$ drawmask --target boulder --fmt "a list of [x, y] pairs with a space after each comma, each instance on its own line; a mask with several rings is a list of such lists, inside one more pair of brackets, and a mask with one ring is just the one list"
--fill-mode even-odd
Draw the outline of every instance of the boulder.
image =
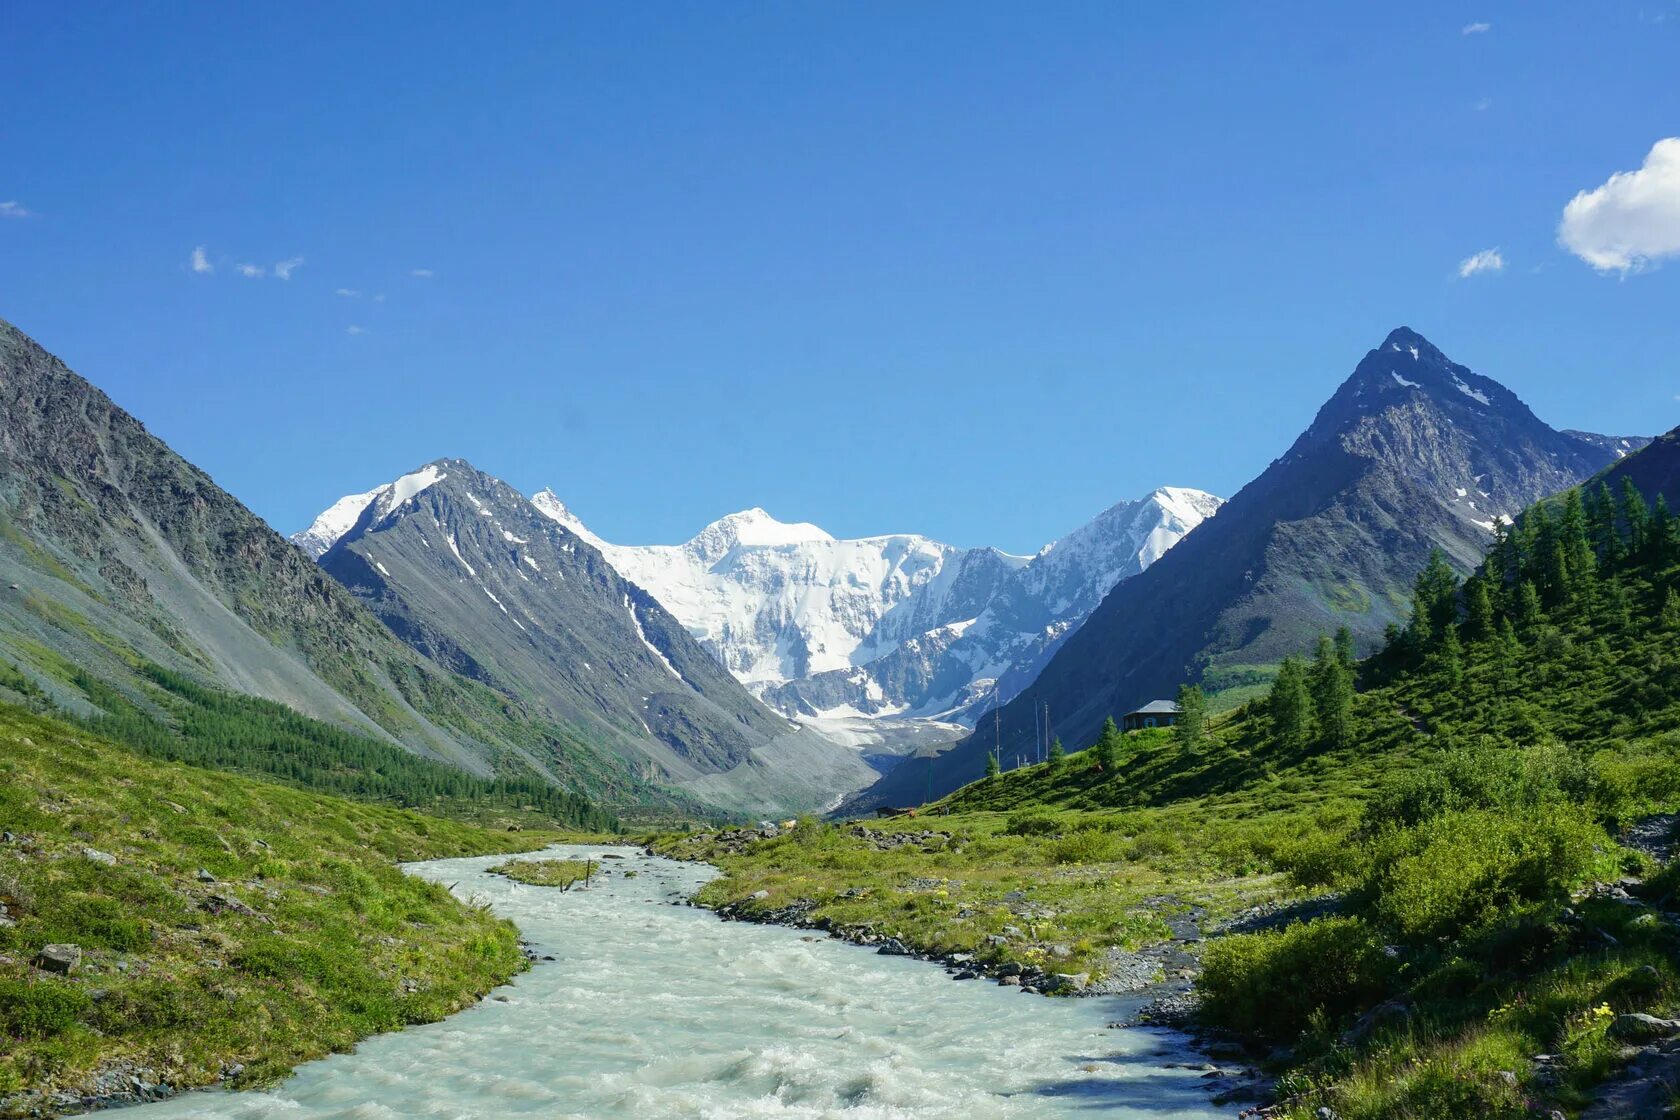
[[83, 953], [79, 946], [71, 944], [48, 944], [41, 949], [34, 959], [35, 966], [44, 971], [65, 975], [73, 974], [81, 964]]
[[90, 847], [83, 847], [80, 854], [87, 860], [107, 866], [115, 866], [118, 859], [112, 854]]
[[1641, 1013], [1626, 1013], [1617, 1015], [1610, 1025], [1607, 1032], [1610, 1037], [1619, 1041], [1634, 1043], [1641, 1043], [1668, 1039], [1680, 1034], [1680, 1020], [1664, 1019]]

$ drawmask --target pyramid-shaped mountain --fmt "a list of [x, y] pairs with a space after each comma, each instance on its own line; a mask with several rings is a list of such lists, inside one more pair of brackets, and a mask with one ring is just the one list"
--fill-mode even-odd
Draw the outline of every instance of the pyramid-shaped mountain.
[[940, 756], [908, 760], [860, 799], [858, 803], [907, 802], [950, 791], [982, 774], [984, 754], [1001, 740], [1004, 765], [1036, 755], [1037, 714], [1048, 704], [1057, 734], [1073, 749], [1089, 744], [1105, 718], [1171, 695], [1182, 682], [1199, 680], [1216, 692], [1261, 684], [1281, 657], [1308, 650], [1317, 635], [1347, 625], [1365, 650], [1408, 614], [1410, 583], [1437, 547], [1464, 571], [1479, 563], [1496, 523], [1541, 498], [1578, 483], [1648, 441], [1557, 431], [1545, 424], [1508, 388], [1453, 362], [1417, 332], [1401, 327], [1368, 353], [1285, 454], [1154, 566], [1117, 586], [998, 720], [982, 717], [977, 734]]

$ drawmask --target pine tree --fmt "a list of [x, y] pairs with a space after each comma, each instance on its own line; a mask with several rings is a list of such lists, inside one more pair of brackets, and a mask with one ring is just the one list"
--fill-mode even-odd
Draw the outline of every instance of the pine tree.
[[1462, 645], [1458, 636], [1456, 628], [1448, 628], [1444, 633], [1437, 652], [1437, 661], [1439, 670], [1444, 678], [1453, 686], [1463, 683], [1464, 674]]
[[1200, 686], [1185, 684], [1178, 689], [1177, 702], [1180, 710], [1174, 725], [1174, 738], [1187, 753], [1199, 753], [1206, 739], [1206, 699]]
[[1106, 718], [1096, 743], [1093, 748], [1093, 758], [1098, 767], [1105, 772], [1112, 772], [1116, 765], [1122, 736], [1111, 715]]
[[1543, 616], [1543, 608], [1539, 592], [1533, 580], [1525, 579], [1521, 584], [1518, 590], [1516, 612], [1516, 620], [1518, 625], [1526, 629], [1532, 627], [1540, 622]]
[[996, 778], [1001, 774], [1001, 768], [996, 753], [988, 751], [986, 755], [985, 772], [984, 777], [989, 780]]
[[1597, 488], [1590, 490], [1586, 497], [1586, 510], [1591, 540], [1597, 556], [1607, 565], [1613, 565], [1621, 560], [1623, 553], [1622, 543], [1617, 526], [1617, 515], [1615, 499], [1607, 483], [1601, 481]]
[[1354, 670], [1357, 662], [1353, 637], [1348, 627], [1342, 625], [1336, 632], [1334, 642], [1337, 658], [1344, 667], [1350, 671]]
[[1415, 581], [1413, 599], [1412, 638], [1417, 649], [1425, 653], [1435, 648], [1444, 629], [1456, 620], [1456, 596], [1458, 585], [1458, 577], [1439, 548], [1433, 548], [1427, 565]]
[[1650, 517], [1649, 508], [1644, 497], [1631, 478], [1623, 478], [1622, 515], [1628, 533], [1627, 554], [1633, 557], [1643, 556], [1649, 541]]
[[1059, 737], [1055, 737], [1052, 741], [1048, 751], [1047, 762], [1049, 770], [1052, 774], [1059, 774], [1065, 769], [1066, 761], [1066, 752]]
[[1672, 632], [1680, 629], [1680, 597], [1673, 587], [1668, 587], [1665, 592], [1659, 615], [1659, 625], [1663, 630]]
[[1320, 737], [1327, 745], [1340, 748], [1349, 745], [1352, 739], [1352, 705], [1354, 692], [1351, 672], [1335, 649], [1331, 639], [1320, 636], [1309, 680], [1315, 714]]
[[1483, 575], [1476, 575], [1466, 582], [1465, 600], [1467, 617], [1465, 627], [1467, 635], [1472, 641], [1487, 641], [1495, 636], [1495, 611], [1487, 580]]
[[1297, 748], [1308, 743], [1312, 729], [1311, 700], [1306, 671], [1298, 659], [1291, 657], [1283, 661], [1271, 690], [1268, 706], [1277, 738], [1284, 747]]
[[1672, 563], [1675, 551], [1675, 520], [1669, 508], [1665, 495], [1659, 493], [1655, 501], [1650, 528], [1652, 561], [1657, 571], [1664, 571]]

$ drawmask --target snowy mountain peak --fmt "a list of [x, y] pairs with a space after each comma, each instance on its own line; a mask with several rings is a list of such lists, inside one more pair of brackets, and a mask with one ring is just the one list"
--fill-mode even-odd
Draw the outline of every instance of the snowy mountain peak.
[[378, 521], [403, 503], [447, 477], [440, 460], [366, 492], [340, 498], [319, 515], [309, 527], [290, 536], [292, 542], [314, 559], [319, 559], [358, 524], [370, 506], [378, 504], [373, 516]]
[[835, 538], [812, 523], [782, 523], [762, 508], [755, 507], [722, 517], [708, 525], [688, 543], [692, 550], [714, 561], [735, 547], [758, 548], [775, 548], [817, 542], [833, 542]]

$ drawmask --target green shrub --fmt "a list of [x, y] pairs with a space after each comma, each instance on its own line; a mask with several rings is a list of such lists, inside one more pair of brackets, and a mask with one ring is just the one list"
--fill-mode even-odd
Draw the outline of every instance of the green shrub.
[[1397, 967], [1370, 926], [1358, 918], [1332, 917], [1290, 926], [1282, 930], [1232, 936], [1210, 942], [1205, 952], [1202, 982], [1204, 1016], [1215, 1024], [1277, 1040], [1291, 1039], [1304, 1030], [1317, 1012], [1337, 1020], [1381, 1000], [1395, 976]]
[[1060, 818], [1046, 812], [1022, 811], [1013, 814], [1007, 818], [1003, 832], [1007, 835], [1027, 837], [1034, 836], [1051, 836], [1059, 834], [1062, 830], [1062, 823]]
[[1049, 844], [1050, 861], [1059, 864], [1074, 864], [1108, 862], [1117, 859], [1121, 851], [1121, 843], [1119, 838], [1103, 829], [1081, 828]]
[[91, 999], [80, 988], [54, 981], [31, 983], [14, 980], [0, 981], [0, 1035], [27, 1040], [40, 1040], [52, 1038], [70, 1029], [91, 1006]]
[[1416, 828], [1392, 831], [1376, 841], [1371, 869], [1363, 889], [1376, 919], [1412, 941], [1434, 941], [1485, 928], [1521, 905], [1560, 898], [1587, 873], [1607, 843], [1606, 835], [1577, 808], [1550, 806], [1524, 813], [1484, 810], [1443, 814]]

